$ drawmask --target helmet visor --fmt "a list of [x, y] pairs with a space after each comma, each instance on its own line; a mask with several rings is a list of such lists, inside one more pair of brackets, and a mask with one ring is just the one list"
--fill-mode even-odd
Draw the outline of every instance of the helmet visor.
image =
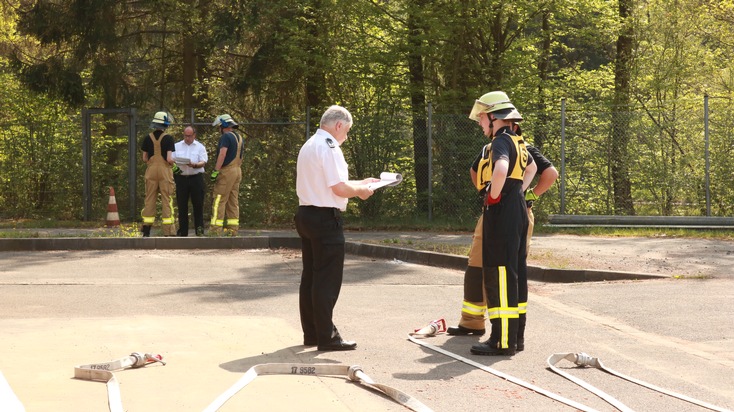
[[498, 111], [493, 112], [493, 116], [498, 119], [502, 119], [517, 122], [524, 121], [518, 110], [513, 108], [511, 109], [505, 109]]

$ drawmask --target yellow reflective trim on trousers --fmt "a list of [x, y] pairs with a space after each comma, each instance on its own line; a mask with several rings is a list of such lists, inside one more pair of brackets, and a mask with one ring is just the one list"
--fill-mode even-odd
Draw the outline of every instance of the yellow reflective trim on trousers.
[[143, 216], [143, 223], [149, 223], [151, 224], [155, 222], [155, 216], [151, 217], [147, 217]]
[[[221, 198], [221, 195], [217, 195], [214, 201], [211, 221], [211, 225], [216, 225], [218, 213], [219, 206]], [[224, 225], [223, 224], [222, 222], [219, 226], [220, 226]]]
[[227, 224], [230, 225], [239, 225], [239, 219], [229, 219], [228, 217], [227, 222]]
[[488, 308], [489, 319], [505, 318], [509, 319], [510, 318], [519, 318], [519, 311], [515, 308], [508, 307], [500, 308], [494, 307], [496, 308]]
[[[500, 266], [498, 269], [498, 280], [500, 304], [500, 308], [508, 308], [507, 283], [507, 272], [505, 266]], [[501, 331], [500, 342], [500, 348], [508, 348], [509, 328], [509, 321], [507, 316], [502, 316], [504, 311], [500, 310]]]
[[222, 227], [224, 224], [224, 220], [213, 220], [212, 223], [212, 225]]
[[486, 305], [480, 306], [472, 304], [471, 302], [463, 301], [462, 312], [472, 315], [479, 316], [483, 316], [485, 313], [487, 309]]
[[[173, 224], [174, 222], [175, 211], [174, 209], [173, 196], [170, 196], [169, 199], [169, 208], [171, 215], [169, 219], [170, 219], [170, 224]], [[165, 225], [165, 221], [164, 219], [164, 223]]]
[[173, 224], [173, 218], [163, 218], [162, 220], [162, 224], [167, 225]]
[[527, 310], [527, 302], [520, 302], [518, 306], [518, 310], [519, 314], [526, 314]]

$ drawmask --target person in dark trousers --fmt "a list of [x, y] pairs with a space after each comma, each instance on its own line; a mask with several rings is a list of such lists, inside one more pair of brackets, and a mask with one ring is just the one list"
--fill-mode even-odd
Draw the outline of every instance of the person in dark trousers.
[[482, 239], [482, 258], [484, 289], [491, 328], [490, 338], [486, 341], [472, 346], [471, 353], [481, 355], [500, 355], [511, 356], [515, 354], [518, 334], [519, 312], [518, 306], [519, 292], [518, 280], [526, 276], [526, 240], [528, 225], [527, 211], [523, 188], [528, 186], [536, 171], [537, 167], [528, 152], [522, 138], [514, 133], [512, 118], [520, 115], [504, 92], [497, 91], [488, 93], [477, 99], [469, 117], [479, 122], [485, 135], [492, 138], [489, 150], [484, 151], [477, 168], [478, 180], [489, 182], [484, 203]]
[[339, 295], [342, 283], [345, 252], [345, 242], [341, 212], [346, 210], [348, 198], [355, 197], [365, 200], [372, 195], [374, 191], [367, 185], [380, 179], [368, 178], [355, 182], [348, 179], [348, 167], [341, 148], [353, 123], [352, 115], [343, 107], [334, 105], [328, 108], [322, 116], [319, 129], [300, 149], [297, 161], [296, 189], [299, 201], [299, 206], [294, 218], [297, 231], [302, 241], [302, 261], [303, 267], [299, 292], [299, 308], [305, 346], [316, 346], [321, 351], [351, 350], [356, 348], [356, 342], [344, 340], [333, 322], [333, 311]]
[[[447, 329], [447, 334], [455, 336], [473, 335], [480, 336], [485, 334], [485, 329], [487, 305], [484, 295], [482, 268], [482, 241], [483, 219], [480, 215], [473, 234], [468, 259], [468, 263], [464, 276], [464, 292], [459, 322], [457, 326], [452, 326]], [[534, 201], [547, 191], [558, 177], [558, 173], [549, 160], [535, 147], [526, 145], [537, 166], [536, 174], [539, 178], [536, 186], [526, 191], [526, 200], [529, 222], [527, 238], [527, 249], [529, 250], [534, 223], [534, 217], [531, 209]], [[524, 351], [524, 330], [527, 306], [527, 279], [519, 279], [519, 322], [517, 351]], [[483, 147], [482, 151], [474, 161], [470, 169], [472, 183], [482, 195], [489, 182], [483, 182], [477, 179], [477, 170], [480, 160], [490, 148], [491, 142]], [[523, 120], [518, 111], [515, 116], [509, 116], [505, 119], [513, 121], [516, 134], [521, 136], [521, 130], [518, 123]]]
[[192, 205], [195, 231], [196, 236], [204, 236], [204, 219], [203, 214], [205, 187], [204, 179], [205, 167], [208, 157], [206, 149], [196, 138], [196, 131], [193, 126], [186, 126], [183, 132], [183, 140], [175, 143], [174, 159], [188, 159], [188, 163], [177, 162], [180, 168], [180, 173], [175, 173], [174, 178], [176, 185], [176, 193], [179, 222], [178, 236], [188, 236], [189, 228], [188, 204], [190, 199]]

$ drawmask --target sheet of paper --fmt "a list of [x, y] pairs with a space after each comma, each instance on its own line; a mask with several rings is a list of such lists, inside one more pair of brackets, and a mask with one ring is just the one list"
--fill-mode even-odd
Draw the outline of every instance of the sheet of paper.
[[175, 163], [176, 163], [180, 165], [187, 165], [191, 163], [191, 160], [187, 158], [183, 157], [177, 157], [174, 159]]
[[373, 190], [381, 187], [388, 186], [395, 186], [399, 184], [402, 180], [402, 175], [398, 173], [381, 172], [380, 177], [380, 181], [368, 184], [369, 187]]

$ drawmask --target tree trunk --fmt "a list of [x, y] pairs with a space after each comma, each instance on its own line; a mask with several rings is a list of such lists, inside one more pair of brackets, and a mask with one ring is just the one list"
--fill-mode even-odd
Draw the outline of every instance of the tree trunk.
[[534, 144], [542, 153], [544, 144], [547, 138], [549, 128], [550, 118], [547, 112], [546, 87], [546, 83], [549, 77], [551, 50], [551, 32], [550, 23], [551, 11], [548, 5], [542, 12], [542, 24], [541, 28], [542, 41], [540, 49], [540, 54], [538, 62], [538, 74], [539, 78], [538, 87], [538, 103], [537, 108], [539, 123], [533, 135]]
[[617, 51], [615, 65], [615, 79], [614, 106], [612, 116], [612, 131], [610, 145], [612, 153], [611, 160], [611, 168], [614, 209], [615, 214], [628, 215], [635, 215], [631, 193], [631, 182], [629, 176], [629, 143], [631, 131], [629, 127], [630, 121], [630, 84], [632, 64], [633, 38], [634, 30], [631, 17], [634, 0], [619, 0], [619, 15], [622, 25], [617, 42]]
[[427, 213], [429, 209], [428, 191], [430, 182], [429, 178], [428, 149], [428, 136], [426, 124], [426, 110], [425, 83], [423, 67], [423, 54], [422, 49], [423, 43], [421, 38], [424, 31], [417, 14], [422, 5], [422, 1], [413, 1], [408, 14], [408, 37], [409, 48], [407, 59], [409, 74], [411, 105], [412, 125], [416, 188], [417, 201], [415, 210], [419, 213]]

